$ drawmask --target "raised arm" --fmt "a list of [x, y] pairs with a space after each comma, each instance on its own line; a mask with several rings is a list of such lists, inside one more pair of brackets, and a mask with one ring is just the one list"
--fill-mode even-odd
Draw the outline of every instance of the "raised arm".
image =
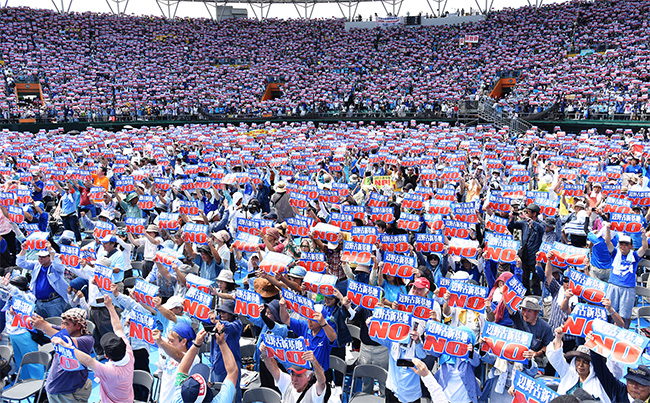
[[648, 249], [648, 236], [646, 232], [644, 230], [642, 233], [642, 245], [637, 252], [640, 258], [643, 258], [645, 254]]
[[286, 301], [282, 297], [279, 302], [280, 307], [279, 309], [281, 322], [287, 326], [291, 325], [290, 324], [290, 317], [288, 312], [286, 308]]
[[153, 300], [157, 310], [159, 311], [162, 316], [171, 321], [175, 323], [177, 322], [177, 318], [175, 314], [163, 306], [162, 301], [160, 297], [154, 297]]
[[113, 304], [110, 295], [104, 295], [104, 303], [109, 312], [113, 331], [118, 337], [126, 337], [122, 324]]
[[225, 367], [227, 374], [227, 379], [231, 381], [235, 386], [239, 378], [239, 369], [236, 361], [233, 354], [226, 341], [225, 336], [224, 325], [218, 322], [215, 328], [217, 332], [215, 336], [215, 340], [220, 348]]
[[178, 372], [183, 374], [188, 375], [194, 360], [204, 342], [207, 332], [202, 328], [198, 333], [195, 340], [192, 344], [189, 349], [184, 355], [178, 367]]
[[53, 337], [51, 343], [57, 345], [62, 345], [68, 348], [73, 348], [75, 358], [84, 366], [94, 371], [100, 363], [96, 360], [84, 352], [78, 349], [73, 342], [64, 342], [60, 337]]
[[337, 336], [336, 332], [329, 322], [325, 318], [320, 312], [316, 312], [314, 316], [314, 320], [316, 320], [325, 332], [330, 342], [334, 342], [337, 338]]
[[[604, 231], [603, 236], [609, 252], [612, 253], [614, 252], [615, 248], [611, 241], [611, 234], [610, 223], [608, 222], [603, 222]], [[647, 240], [646, 242], [646, 250], [647, 248]]]

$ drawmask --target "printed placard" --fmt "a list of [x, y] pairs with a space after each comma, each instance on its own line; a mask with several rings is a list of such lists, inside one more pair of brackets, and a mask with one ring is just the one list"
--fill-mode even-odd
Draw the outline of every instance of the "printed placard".
[[370, 337], [385, 340], [389, 340], [395, 342], [402, 342], [408, 339], [411, 328], [412, 315], [406, 312], [385, 308], [378, 307], [373, 310], [373, 314], [368, 325], [368, 333]]
[[352, 280], [348, 280], [348, 284], [347, 297], [354, 305], [361, 306], [366, 309], [373, 310], [377, 304], [381, 301], [382, 292], [383, 292], [382, 288], [358, 282]]
[[284, 366], [288, 368], [295, 365], [310, 369], [312, 365], [302, 357], [307, 348], [303, 337], [290, 339], [288, 338], [283, 338], [269, 333], [262, 335], [264, 344], [266, 348], [267, 353], [270, 358], [274, 358]]
[[[54, 351], [56, 354], [55, 359], [58, 359], [60, 364], [61, 368], [66, 371], [79, 371], [85, 369], [76, 358], [74, 352], [75, 348], [69, 348], [58, 344], [54, 344]], [[66, 344], [73, 343], [71, 338], [67, 330], [63, 329], [52, 336], [52, 338], [57, 337], [61, 338]]]
[[147, 305], [152, 308], [156, 308], [153, 298], [157, 296], [159, 292], [159, 286], [153, 284], [141, 279], [137, 279], [134, 290], [134, 297], [137, 302]]
[[393, 223], [394, 221], [394, 207], [371, 207], [371, 222], [383, 221], [388, 224]]
[[615, 213], [611, 213], [610, 215], [611, 231], [630, 233], [634, 234], [642, 232], [643, 228], [643, 217], [639, 214], [631, 214]]
[[342, 213], [346, 214], [350, 214], [352, 215], [354, 219], [358, 219], [364, 221], [365, 219], [365, 210], [364, 206], [346, 205], [342, 205], [341, 208], [342, 209]]
[[422, 210], [424, 203], [424, 198], [421, 194], [415, 193], [406, 193], [402, 201], [402, 207], [407, 208], [418, 211]]
[[124, 177], [115, 181], [115, 190], [116, 192], [125, 194], [128, 193], [135, 191], [135, 186], [134, 181], [132, 177]]
[[33, 330], [32, 324], [30, 319], [35, 309], [35, 303], [27, 301], [19, 297], [12, 297], [12, 304], [11, 308], [13, 309], [14, 315], [12, 322], [12, 327], [19, 327], [24, 329]]
[[421, 226], [420, 215], [414, 214], [402, 213], [399, 218], [397, 222], [397, 228], [400, 229], [417, 232]]
[[129, 315], [129, 336], [143, 341], [152, 346], [156, 345], [152, 333], [155, 328], [155, 320], [154, 316], [136, 310], [132, 310]]
[[146, 219], [142, 218], [138, 218], [126, 217], [125, 221], [127, 233], [130, 233], [136, 235], [144, 235], [145, 229]]
[[510, 198], [502, 197], [490, 194], [488, 202], [488, 207], [486, 208], [502, 212], [509, 212], [511, 208], [512, 203]]
[[111, 294], [112, 276], [113, 272], [111, 268], [103, 265], [95, 264], [94, 269], [94, 281], [97, 286], [102, 294]]
[[142, 210], [146, 211], [150, 211], [154, 209], [155, 205], [155, 203], [154, 196], [148, 195], [140, 195], [138, 199], [138, 207]]
[[286, 304], [286, 308], [291, 310], [291, 311], [295, 312], [308, 319], [313, 319], [315, 316], [314, 302], [310, 299], [304, 296], [300, 295], [289, 289], [282, 288], [282, 296], [284, 299]]
[[426, 320], [430, 319], [431, 312], [434, 307], [434, 301], [428, 298], [416, 295], [410, 295], [398, 293], [396, 303], [397, 301], [397, 310], [404, 311], [410, 313], [416, 318]]
[[466, 203], [457, 203], [452, 205], [452, 209], [455, 220], [472, 224], [476, 224], [480, 222], [476, 213], [476, 205], [472, 202], [468, 202]]
[[372, 251], [373, 245], [369, 244], [361, 243], [356, 242], [344, 241], [343, 248], [343, 252], [340, 259], [341, 261], [346, 262], [350, 264], [354, 264], [369, 265], [372, 259]]
[[338, 280], [336, 276], [320, 273], [316, 273], [311, 271], [307, 272], [303, 279], [303, 284], [305, 284], [306, 290], [316, 294], [322, 294], [320, 295], [330, 296], [334, 295], [335, 286]]
[[329, 224], [339, 227], [343, 231], [349, 232], [352, 227], [353, 216], [350, 214], [341, 213], [335, 212], [331, 212], [330, 217]]
[[559, 200], [554, 200], [546, 198], [542, 198], [536, 197], [535, 202], [540, 208], [540, 212], [545, 216], [550, 217], [554, 217], [557, 213]]
[[503, 291], [503, 295], [504, 301], [513, 311], [517, 311], [519, 306], [523, 300], [526, 294], [526, 289], [520, 281], [514, 276], [513, 276], [505, 282], [505, 287]]
[[319, 273], [324, 273], [326, 269], [325, 259], [325, 255], [322, 253], [306, 252], [302, 252], [298, 265], [304, 267], [307, 271]]
[[462, 258], [473, 259], [477, 256], [479, 245], [478, 241], [469, 240], [469, 239], [452, 238], [449, 242], [448, 247], [447, 253], [454, 256], [458, 256]]
[[627, 196], [631, 201], [633, 206], [650, 206], [650, 191], [628, 191]]
[[182, 263], [180, 260], [183, 256], [181, 253], [175, 250], [167, 248], [162, 248], [156, 252], [155, 261], [159, 262], [169, 270], [173, 272], [172, 264], [176, 264], [179, 268]]
[[507, 263], [514, 263], [520, 246], [520, 242], [515, 240], [498, 237], [491, 237], [488, 242], [485, 250], [487, 254], [487, 259]]
[[334, 244], [338, 243], [339, 239], [339, 235], [341, 231], [341, 228], [329, 224], [319, 223], [312, 227], [311, 229], [313, 237], [324, 242], [329, 242]]
[[49, 233], [45, 232], [37, 231], [28, 236], [24, 242], [23, 247], [27, 250], [47, 250], [47, 248]]
[[211, 309], [212, 297], [211, 295], [191, 286], [188, 290], [185, 297], [184, 306], [184, 311], [191, 316], [205, 322], [209, 322], [209, 313]]
[[196, 288], [206, 293], [210, 294], [210, 288], [212, 284], [212, 280], [206, 279], [199, 276], [193, 273], [186, 274], [186, 283], [188, 288]]
[[274, 275], [285, 272], [288, 266], [293, 262], [293, 258], [287, 255], [275, 252], [267, 252], [263, 259], [259, 264], [259, 268], [267, 274]]
[[452, 201], [444, 200], [440, 200], [434, 199], [429, 202], [429, 213], [434, 214], [438, 214], [443, 216], [447, 216], [451, 213], [451, 209]]
[[530, 333], [499, 325], [486, 321], [482, 334], [483, 340], [481, 351], [490, 351], [498, 357], [507, 360], [516, 362], [527, 363], [527, 359], [522, 354], [529, 349], [531, 344], [533, 335]]
[[259, 246], [262, 242], [260, 237], [252, 234], [243, 232], [239, 232], [236, 237], [233, 243], [233, 247], [238, 250], [244, 252], [255, 252]]
[[575, 336], [584, 337], [592, 330], [591, 326], [594, 319], [599, 319], [607, 321], [607, 314], [606, 309], [602, 307], [579, 303], [572, 309], [571, 314], [567, 319], [563, 326], [563, 332]]
[[18, 224], [22, 224], [25, 220], [23, 209], [20, 207], [12, 206], [8, 206], [7, 208], [9, 215], [9, 220], [14, 223]]
[[59, 256], [62, 264], [68, 267], [76, 269], [80, 269], [80, 249], [78, 246], [66, 245], [61, 244], [60, 247], [60, 254]]
[[255, 319], [259, 319], [261, 314], [263, 303], [260, 295], [255, 292], [240, 288], [236, 288], [236, 303], [234, 311], [236, 315], [243, 315]]
[[444, 223], [443, 216], [439, 214], [425, 214], [424, 217], [425, 222], [427, 226], [431, 232], [436, 232], [442, 229], [444, 225]]
[[610, 195], [606, 200], [602, 208], [604, 213], [617, 213], [628, 214], [632, 213], [632, 201], [628, 199], [615, 197]]
[[465, 331], [431, 320], [426, 323], [425, 336], [423, 347], [426, 351], [435, 354], [447, 354], [454, 357], [463, 358], [467, 358], [469, 354], [468, 346], [471, 342], [469, 333]]
[[451, 295], [448, 302], [449, 306], [473, 310], [481, 313], [485, 313], [485, 299], [490, 291], [485, 287], [484, 287], [460, 281], [452, 280], [447, 290], [449, 291]]
[[250, 234], [258, 237], [261, 233], [260, 223], [256, 220], [243, 218], [239, 217], [237, 220], [237, 231], [241, 233], [245, 233]]
[[385, 234], [380, 236], [382, 248], [385, 252], [400, 253], [406, 253], [408, 250], [408, 234], [390, 235]]
[[606, 296], [607, 292], [608, 283], [604, 282], [573, 269], [568, 269], [569, 287], [576, 296], [581, 297], [592, 303], [598, 304], [602, 304], [602, 299]]
[[417, 252], [428, 253], [441, 253], [444, 249], [444, 236], [441, 234], [435, 234], [415, 233], [415, 247]]
[[585, 346], [604, 357], [632, 367], [636, 367], [640, 360], [642, 355], [650, 341], [645, 337], [635, 332], [626, 329], [620, 328], [601, 319], [594, 319], [591, 323], [591, 328], [593, 339], [586, 342]]
[[445, 225], [444, 233], [447, 237], [451, 238], [455, 238], [468, 239], [470, 234], [470, 228], [469, 224], [464, 222], [453, 220], [444, 220], [444, 227]]
[[397, 276], [398, 277], [410, 279], [414, 276], [414, 272], [416, 268], [416, 258], [414, 257], [406, 256], [388, 252], [386, 252], [384, 256], [384, 260], [382, 269], [382, 273], [385, 275]]
[[111, 234], [115, 231], [115, 225], [110, 222], [97, 221], [95, 224], [95, 228], [93, 232], [94, 239], [100, 240]]
[[571, 184], [565, 183], [563, 186], [564, 194], [565, 196], [570, 197], [580, 197], [584, 196], [584, 185], [580, 184]]
[[499, 234], [506, 234], [509, 232], [507, 228], [508, 224], [508, 219], [498, 216], [494, 214], [487, 220], [485, 225], [487, 230], [492, 231]]
[[288, 233], [295, 237], [308, 237], [309, 235], [310, 225], [309, 221], [301, 219], [294, 217], [290, 217], [285, 220], [287, 225], [287, 229]]
[[515, 392], [513, 403], [548, 403], [560, 395], [546, 386], [538, 382], [534, 379], [524, 374], [520, 371], [515, 371], [513, 380], [514, 394]]
[[588, 249], [583, 248], [579, 248], [561, 243], [556, 241], [553, 245], [552, 252], [553, 250], [553, 258], [551, 263], [555, 266], [563, 268], [569, 265], [574, 266], [580, 266], [584, 265], [588, 254]]
[[183, 233], [184, 241], [190, 243], [194, 243], [198, 244], [207, 245], [208, 232], [209, 228], [208, 225], [192, 223], [187, 223], [183, 228]]
[[171, 231], [175, 231], [179, 229], [179, 222], [178, 224], [179, 217], [179, 213], [170, 213], [164, 212], [159, 215], [159, 219], [158, 224], [160, 229]]
[[179, 213], [182, 214], [190, 216], [194, 216], [199, 215], [199, 202], [196, 200], [192, 200], [188, 201], [180, 201], [179, 206]]

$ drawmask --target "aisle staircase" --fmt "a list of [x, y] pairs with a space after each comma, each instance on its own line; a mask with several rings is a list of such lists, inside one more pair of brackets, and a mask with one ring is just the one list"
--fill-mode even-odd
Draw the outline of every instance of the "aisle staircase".
[[505, 126], [509, 127], [510, 131], [514, 131], [518, 134], [523, 134], [532, 128], [532, 124], [520, 118], [513, 119], [494, 109], [489, 101], [482, 101], [479, 103], [478, 114], [480, 120], [492, 123], [499, 129]]

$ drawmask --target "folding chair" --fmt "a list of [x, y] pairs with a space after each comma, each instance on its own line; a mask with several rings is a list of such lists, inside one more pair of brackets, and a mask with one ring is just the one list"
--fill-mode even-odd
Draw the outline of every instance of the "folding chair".
[[125, 277], [134, 277], [134, 272], [137, 272], [137, 276], [142, 276], [142, 268], [145, 262], [141, 261], [131, 261], [131, 269], [126, 271], [125, 273]]
[[633, 310], [632, 317], [636, 316], [637, 322], [637, 332], [640, 332], [641, 328], [640, 320], [643, 318], [650, 322], [650, 306], [644, 306], [642, 307], [634, 307]]
[[[33, 396], [38, 395], [35, 401], [39, 401], [44, 385], [47, 374], [51, 361], [51, 356], [44, 352], [37, 351], [25, 354], [22, 359], [16, 378], [16, 383], [4, 391], [2, 397], [3, 401], [21, 401], [29, 398]], [[20, 376], [23, 366], [30, 364], [38, 364], [44, 367], [44, 374], [42, 379], [32, 379], [20, 380]]]
[[276, 391], [269, 388], [262, 387], [250, 390], [249, 390], [244, 393], [242, 398], [242, 402], [245, 403], [261, 402], [266, 403], [282, 403], [282, 396]]
[[152, 390], [154, 379], [152, 375], [145, 371], [141, 370], [134, 370], [133, 385], [139, 385], [145, 387], [147, 390], [147, 399], [143, 402], [136, 400], [134, 402], [142, 403], [147, 402], [147, 403], [152, 401]]
[[349, 403], [376, 403], [385, 402], [385, 397], [379, 397], [373, 394], [369, 394], [361, 392], [354, 393], [358, 379], [363, 378], [371, 378], [378, 382], [381, 386], [385, 387], [388, 374], [386, 370], [376, 365], [369, 364], [357, 365], [354, 370]]
[[61, 326], [62, 322], [62, 318], [59, 316], [54, 316], [56, 317], [51, 317], [45, 318], [46, 321], [52, 325], [57, 326]]

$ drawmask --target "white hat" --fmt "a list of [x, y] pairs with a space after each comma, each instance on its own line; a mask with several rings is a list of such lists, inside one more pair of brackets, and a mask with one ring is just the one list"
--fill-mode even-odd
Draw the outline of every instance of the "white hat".
[[75, 235], [73, 231], [69, 230], [64, 230], [60, 238], [65, 238], [69, 240], [75, 240]]
[[184, 307], [184, 299], [179, 296], [171, 296], [163, 306], [166, 309], [170, 310], [174, 308], [180, 307]]
[[631, 236], [623, 234], [625, 235], [620, 235], [619, 238], [618, 242], [621, 243], [623, 242], [630, 243], [631, 245], [632, 241]]
[[222, 270], [221, 270], [217, 278], [216, 277], [216, 281], [223, 281], [229, 283], [235, 283], [233, 276], [233, 272], [228, 269], [224, 269]]

